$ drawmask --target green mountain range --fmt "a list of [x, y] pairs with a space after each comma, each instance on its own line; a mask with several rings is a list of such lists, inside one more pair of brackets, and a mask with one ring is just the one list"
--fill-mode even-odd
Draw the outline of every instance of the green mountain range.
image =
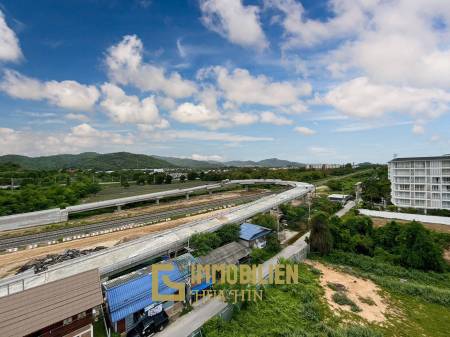
[[41, 170], [54, 170], [72, 168], [102, 170], [139, 169], [166, 168], [175, 168], [177, 167], [201, 169], [206, 168], [215, 168], [231, 166], [234, 167], [302, 167], [304, 164], [274, 158], [258, 161], [231, 161], [222, 163], [213, 161], [202, 161], [183, 158], [156, 156], [123, 152], [103, 154], [92, 152], [86, 152], [78, 154], [64, 154], [48, 156], [32, 157], [17, 155], [8, 155], [0, 156], [0, 164], [12, 163], [19, 165], [24, 169]]
[[104, 170], [137, 169], [135, 168], [168, 168], [176, 166], [165, 161], [151, 156], [139, 154], [135, 154], [124, 152], [101, 154], [93, 152], [87, 152], [74, 155], [70, 154], [66, 154], [37, 157], [31, 157], [16, 155], [10, 155], [0, 156], [0, 164], [5, 163], [12, 163], [17, 164], [26, 169], [43, 170], [51, 170], [73, 168], [85, 169]]

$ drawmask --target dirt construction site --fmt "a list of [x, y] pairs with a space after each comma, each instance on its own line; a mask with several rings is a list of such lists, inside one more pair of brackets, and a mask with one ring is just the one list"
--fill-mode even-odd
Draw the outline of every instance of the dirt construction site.
[[[221, 210], [216, 210], [197, 215], [188, 216], [181, 218], [140, 227], [105, 234], [97, 236], [88, 237], [77, 240], [39, 247], [32, 249], [21, 250], [14, 252], [0, 255], [0, 277], [4, 277], [8, 275], [15, 274], [22, 266], [35, 260], [41, 258], [54, 254], [60, 254], [67, 251], [75, 249], [80, 250], [89, 250], [98, 247], [109, 247], [141, 237], [147, 234], [173, 228], [191, 221], [200, 220], [211, 216], [221, 212]], [[264, 192], [263, 190], [251, 191], [238, 190], [208, 195], [193, 197], [189, 200], [179, 200], [164, 204], [147, 206], [124, 210], [119, 212], [98, 215], [83, 219], [83, 224], [99, 222], [112, 219], [123, 218], [149, 213], [186, 207], [210, 202], [220, 200], [224, 201], [229, 200], [231, 201], [236, 198], [252, 194]]]

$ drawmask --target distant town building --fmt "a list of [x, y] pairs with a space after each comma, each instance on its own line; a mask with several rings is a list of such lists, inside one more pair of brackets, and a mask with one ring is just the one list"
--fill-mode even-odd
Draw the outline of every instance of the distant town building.
[[318, 169], [322, 170], [329, 169], [340, 168], [344, 166], [345, 165], [339, 164], [325, 164], [321, 163], [323, 164], [307, 164], [306, 167], [308, 169]]
[[389, 168], [388, 172], [391, 185], [391, 199], [393, 204], [399, 207], [425, 209], [450, 209], [450, 155], [443, 156], [423, 157], [395, 158], [388, 163]]
[[351, 196], [350, 195], [340, 194], [330, 194], [327, 199], [333, 202], [337, 202], [343, 204], [345, 204], [349, 199], [350, 201]]

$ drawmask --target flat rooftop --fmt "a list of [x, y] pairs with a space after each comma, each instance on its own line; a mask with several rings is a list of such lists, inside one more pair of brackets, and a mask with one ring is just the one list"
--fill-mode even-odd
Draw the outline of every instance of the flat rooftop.
[[450, 154], [444, 154], [446, 155], [437, 156], [433, 156], [415, 157], [411, 157], [395, 158], [388, 162], [408, 161], [425, 160], [442, 160], [446, 159], [450, 160]]

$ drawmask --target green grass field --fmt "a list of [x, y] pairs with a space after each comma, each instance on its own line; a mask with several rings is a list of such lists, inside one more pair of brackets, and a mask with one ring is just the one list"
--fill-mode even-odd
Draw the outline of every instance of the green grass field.
[[187, 181], [183, 183], [176, 182], [171, 184], [153, 185], [138, 185], [132, 184], [128, 187], [124, 187], [118, 184], [102, 185], [102, 190], [98, 193], [96, 195], [92, 195], [84, 199], [83, 199], [81, 203], [85, 203], [101, 201], [118, 198], [127, 197], [163, 191], [175, 189], [181, 189], [203, 185], [209, 184], [208, 182], [202, 181]]
[[382, 335], [370, 327], [365, 327], [358, 324], [342, 324], [341, 319], [333, 314], [324, 299], [324, 292], [318, 281], [318, 276], [306, 264], [300, 264], [299, 269], [299, 284], [268, 286], [264, 289], [263, 301], [247, 302], [246, 306], [236, 310], [231, 321], [226, 322], [219, 318], [215, 318], [207, 322], [203, 328], [203, 336], [208, 337], [271, 337], [275, 336], [284, 337], [377, 337]]

